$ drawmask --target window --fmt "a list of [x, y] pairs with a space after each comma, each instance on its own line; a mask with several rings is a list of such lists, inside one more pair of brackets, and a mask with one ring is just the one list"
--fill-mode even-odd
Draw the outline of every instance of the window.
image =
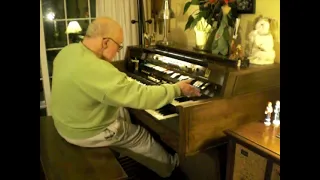
[[96, 0], [42, 0], [42, 11], [44, 27], [45, 42], [49, 74], [51, 77], [52, 71], [53, 61], [55, 57], [62, 48], [67, 45], [71, 43], [79, 42], [83, 37], [86, 31], [88, 26], [91, 22], [96, 16]]
[[[92, 20], [96, 18], [96, 0], [40, 0], [40, 115], [51, 115], [50, 108], [51, 79], [53, 66], [53, 61], [56, 56], [63, 47], [71, 43], [79, 42], [83, 38], [88, 26]], [[46, 113], [43, 112], [45, 109]]]

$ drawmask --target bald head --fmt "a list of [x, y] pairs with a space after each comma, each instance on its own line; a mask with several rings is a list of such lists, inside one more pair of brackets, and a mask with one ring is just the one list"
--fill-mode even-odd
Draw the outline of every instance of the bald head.
[[122, 33], [122, 29], [120, 25], [117, 22], [110, 18], [106, 17], [99, 17], [95, 19], [88, 27], [86, 34], [87, 37], [114, 37], [118, 35], [120, 33]]
[[89, 25], [87, 30], [86, 35], [83, 41], [84, 45], [95, 53], [100, 57], [107, 60], [111, 60], [119, 50], [123, 41], [123, 31], [121, 27], [117, 22], [110, 18], [106, 17], [98, 17]]

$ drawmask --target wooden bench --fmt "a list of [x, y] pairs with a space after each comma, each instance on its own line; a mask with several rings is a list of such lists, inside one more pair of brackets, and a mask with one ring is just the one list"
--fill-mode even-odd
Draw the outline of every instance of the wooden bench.
[[51, 117], [42, 117], [40, 120], [40, 160], [42, 165], [43, 171], [45, 175], [47, 180], [118, 180], [127, 178], [126, 174], [112, 152], [107, 148], [84, 148], [80, 147], [70, 144], [60, 137], [55, 128]]

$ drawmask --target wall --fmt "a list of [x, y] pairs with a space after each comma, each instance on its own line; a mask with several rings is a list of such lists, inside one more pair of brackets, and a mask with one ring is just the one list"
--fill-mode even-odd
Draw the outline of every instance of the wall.
[[[195, 46], [195, 36], [194, 31], [188, 30], [184, 31], [185, 24], [186, 24], [188, 17], [193, 11], [198, 8], [195, 6], [191, 7], [185, 15], [183, 15], [183, 10], [186, 0], [171, 0], [171, 7], [174, 12], [176, 16], [174, 19], [171, 19], [169, 39], [174, 41], [182, 45]], [[280, 31], [280, 0], [256, 0], [256, 14], [244, 14], [240, 16], [241, 20], [239, 31], [242, 46], [245, 47], [245, 41], [249, 33], [253, 28], [253, 23], [256, 17], [262, 14], [264, 16], [278, 20], [279, 28]], [[275, 42], [275, 48], [277, 56], [275, 61], [280, 63], [280, 38], [279, 42]], [[161, 39], [161, 36], [158, 36], [157, 39]]]

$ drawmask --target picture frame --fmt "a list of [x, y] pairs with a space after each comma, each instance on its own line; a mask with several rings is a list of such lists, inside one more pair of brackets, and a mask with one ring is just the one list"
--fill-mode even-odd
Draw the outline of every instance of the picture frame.
[[237, 12], [240, 14], [255, 14], [256, 8], [256, 0], [236, 0], [237, 8]]

